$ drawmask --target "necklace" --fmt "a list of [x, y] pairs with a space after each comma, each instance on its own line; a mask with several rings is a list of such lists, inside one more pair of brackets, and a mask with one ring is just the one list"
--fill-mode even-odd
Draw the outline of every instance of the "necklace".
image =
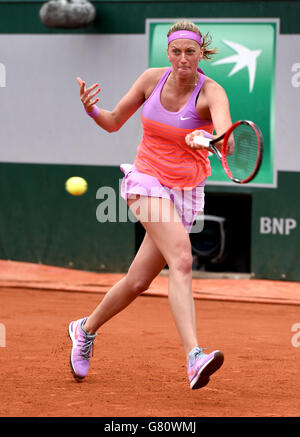
[[[189, 85], [193, 85], [195, 87], [197, 85], [199, 78], [199, 74], [197, 71], [194, 78], [194, 82], [183, 83], [181, 86]], [[171, 81], [175, 83], [175, 85], [179, 86], [175, 78], [173, 78], [172, 72], [169, 78]]]

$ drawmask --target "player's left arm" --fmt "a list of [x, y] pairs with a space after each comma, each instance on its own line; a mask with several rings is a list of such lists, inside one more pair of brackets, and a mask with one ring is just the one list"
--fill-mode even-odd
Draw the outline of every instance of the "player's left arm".
[[[207, 97], [207, 102], [213, 124], [216, 134], [215, 138], [221, 135], [227, 131], [232, 125], [232, 121], [230, 111], [230, 106], [228, 98], [226, 93], [223, 87], [214, 81], [212, 80], [207, 82], [207, 87], [206, 91]], [[214, 145], [221, 151], [223, 141], [221, 140]], [[230, 144], [230, 140], [228, 143], [229, 148], [233, 150], [235, 144]]]
[[205, 85], [204, 90], [204, 94], [210, 114], [215, 131], [217, 136], [219, 136], [229, 129], [232, 124], [229, 101], [226, 93], [223, 87], [214, 81], [209, 79]]
[[[221, 135], [229, 129], [232, 124], [229, 101], [226, 93], [223, 87], [213, 80], [207, 77], [202, 88], [200, 97], [197, 105], [205, 106], [207, 110], [208, 117], [211, 118], [214, 127], [215, 133], [211, 138], [215, 138]], [[200, 149], [203, 147], [193, 143], [193, 137], [198, 135], [202, 135], [204, 134], [197, 130], [189, 134], [190, 145], [194, 148]], [[217, 143], [216, 145], [219, 149], [222, 144]]]

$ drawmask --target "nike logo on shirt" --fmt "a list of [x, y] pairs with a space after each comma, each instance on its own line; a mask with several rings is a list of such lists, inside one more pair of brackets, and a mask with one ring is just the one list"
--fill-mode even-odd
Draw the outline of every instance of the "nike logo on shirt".
[[180, 120], [184, 121], [185, 120], [191, 119], [191, 117], [180, 117]]

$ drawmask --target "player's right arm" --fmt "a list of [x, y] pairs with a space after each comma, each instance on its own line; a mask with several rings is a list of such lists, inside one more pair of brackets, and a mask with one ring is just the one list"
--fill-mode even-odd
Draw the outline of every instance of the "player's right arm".
[[[100, 127], [109, 132], [117, 132], [123, 125], [139, 108], [144, 102], [154, 88], [159, 78], [159, 69], [149, 69], [142, 73], [139, 77], [124, 97], [123, 97], [112, 111], [107, 110], [100, 108], [98, 113], [94, 119], [95, 121]], [[86, 89], [85, 82], [80, 78], [76, 78], [80, 86], [80, 97], [86, 111], [91, 113], [94, 105], [100, 100], [96, 96], [100, 91], [97, 83]]]

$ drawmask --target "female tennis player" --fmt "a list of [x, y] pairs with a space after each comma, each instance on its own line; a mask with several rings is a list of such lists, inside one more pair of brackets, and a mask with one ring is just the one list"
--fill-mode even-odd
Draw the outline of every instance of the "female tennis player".
[[94, 340], [100, 327], [127, 306], [139, 295], [147, 289], [166, 264], [169, 268], [168, 296], [172, 314], [186, 354], [189, 383], [192, 389], [201, 388], [209, 382], [210, 377], [223, 363], [223, 353], [218, 350], [206, 354], [198, 344], [194, 303], [192, 292], [192, 256], [189, 235], [196, 215], [204, 210], [204, 187], [206, 179], [210, 174], [210, 164], [207, 150], [192, 142], [195, 135], [211, 136], [214, 128], [217, 136], [226, 131], [232, 124], [227, 96], [223, 88], [198, 68], [199, 62], [210, 58], [215, 51], [208, 48], [211, 41], [208, 35], [203, 37], [197, 26], [190, 21], [179, 21], [169, 29], [167, 54], [171, 67], [146, 69], [112, 111], [101, 109], [97, 106], [99, 89], [97, 83], [87, 88], [82, 78], [77, 78], [80, 88], [80, 97], [86, 111], [100, 127], [108, 132], [118, 131], [129, 118], [143, 105], [141, 117], [143, 129], [143, 137], [138, 147], [135, 162], [131, 165], [120, 165], [125, 175], [122, 184], [122, 195], [145, 229], [145, 237], [125, 277], [112, 287], [89, 316], [70, 323], [69, 334], [72, 341], [72, 349], [70, 358], [71, 368], [76, 379], [81, 380], [87, 375], [90, 365], [90, 358]]

